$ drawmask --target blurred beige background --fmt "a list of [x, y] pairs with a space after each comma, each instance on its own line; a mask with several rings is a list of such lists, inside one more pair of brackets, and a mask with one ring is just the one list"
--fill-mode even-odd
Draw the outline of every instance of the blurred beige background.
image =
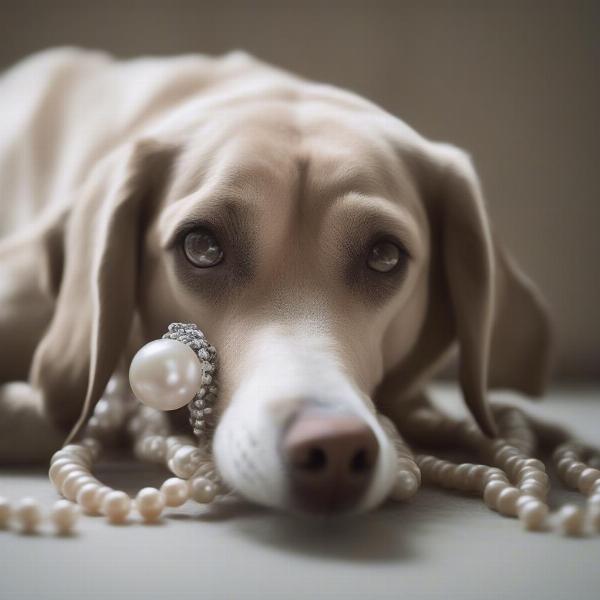
[[551, 304], [557, 326], [559, 352], [556, 373], [564, 379], [600, 379], [600, 286], [598, 282], [600, 253], [600, 2], [484, 1], [316, 1], [275, 2], [156, 0], [119, 2], [0, 0], [0, 69], [31, 52], [54, 45], [77, 45], [107, 49], [121, 56], [191, 52], [218, 53], [240, 47], [264, 59], [312, 78], [348, 87], [381, 104], [429, 137], [454, 142], [471, 152], [480, 172], [497, 229], [527, 272], [538, 282]]

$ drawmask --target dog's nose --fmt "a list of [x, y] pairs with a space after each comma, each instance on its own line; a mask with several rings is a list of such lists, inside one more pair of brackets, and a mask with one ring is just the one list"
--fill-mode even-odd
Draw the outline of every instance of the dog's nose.
[[316, 513], [328, 513], [350, 509], [355, 505], [365, 492], [372, 477], [379, 449], [378, 441], [372, 430], [365, 421], [356, 416], [344, 414], [334, 414], [315, 412], [302, 412], [293, 421], [285, 433], [282, 446], [290, 477], [292, 502], [304, 511]]

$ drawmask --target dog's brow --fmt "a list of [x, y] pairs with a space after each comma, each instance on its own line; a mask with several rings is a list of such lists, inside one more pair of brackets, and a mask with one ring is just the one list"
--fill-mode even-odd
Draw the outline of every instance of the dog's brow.
[[397, 234], [400, 239], [405, 245], [411, 255], [420, 244], [420, 231], [415, 219], [405, 207], [380, 196], [367, 196], [353, 192], [338, 197], [334, 205], [336, 211], [342, 222], [346, 222], [367, 232], [371, 232], [376, 229], [388, 229]]
[[165, 234], [161, 245], [165, 248], [172, 246], [184, 233], [194, 228], [211, 226], [216, 227], [225, 232], [229, 239], [246, 239], [250, 237], [249, 232], [253, 229], [252, 224], [255, 220], [255, 209], [247, 200], [234, 196], [220, 196], [207, 198], [199, 201], [195, 198], [187, 198], [174, 205], [175, 215], [168, 211], [164, 216], [166, 221]]

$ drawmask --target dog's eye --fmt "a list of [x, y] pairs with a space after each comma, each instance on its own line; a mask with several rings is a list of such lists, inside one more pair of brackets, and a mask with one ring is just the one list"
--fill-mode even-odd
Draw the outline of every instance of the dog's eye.
[[206, 268], [212, 267], [220, 263], [223, 258], [223, 252], [215, 236], [209, 231], [205, 229], [197, 229], [188, 233], [185, 237], [183, 247], [186, 257], [195, 267]]
[[406, 251], [393, 242], [387, 241], [380, 241], [371, 246], [367, 258], [367, 264], [369, 268], [377, 272], [386, 273], [391, 271], [396, 268], [406, 255]]

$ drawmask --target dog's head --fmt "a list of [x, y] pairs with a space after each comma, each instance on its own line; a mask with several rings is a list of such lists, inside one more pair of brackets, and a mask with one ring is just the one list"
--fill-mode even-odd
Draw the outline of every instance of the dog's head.
[[494, 424], [485, 397], [487, 386], [509, 386], [532, 394], [539, 392], [545, 375], [548, 351], [547, 322], [536, 292], [495, 243], [475, 172], [466, 154], [450, 145], [430, 143], [400, 121], [362, 99], [333, 88], [292, 81], [265, 86], [259, 91], [225, 94], [211, 105], [185, 108], [143, 140], [115, 152], [96, 167], [76, 203], [67, 230], [65, 266], [52, 324], [37, 350], [33, 374], [57, 420], [82, 423], [102, 391], [134, 331], [140, 344], [161, 335], [171, 321], [195, 321], [218, 350], [221, 389], [213, 451], [224, 479], [245, 497], [265, 505], [313, 511], [363, 510], [375, 506], [388, 494], [394, 479], [395, 452], [372, 411], [372, 403], [390, 408], [394, 401], [412, 397], [457, 340], [460, 352], [460, 380], [466, 402], [483, 431], [493, 436]]

